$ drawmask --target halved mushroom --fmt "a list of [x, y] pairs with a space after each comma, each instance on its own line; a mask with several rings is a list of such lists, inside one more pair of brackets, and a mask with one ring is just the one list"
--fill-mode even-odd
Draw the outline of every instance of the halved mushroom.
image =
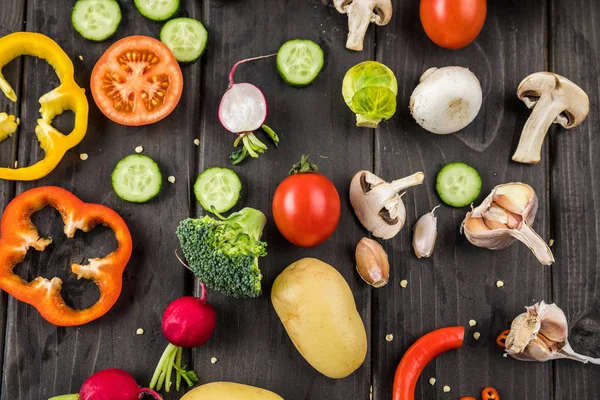
[[387, 239], [394, 237], [404, 225], [406, 220], [406, 210], [399, 192], [409, 187], [421, 184], [424, 178], [424, 174], [419, 172], [407, 177], [390, 182], [387, 182], [378, 176], [366, 170], [361, 170], [354, 175], [350, 187], [350, 201], [357, 216], [363, 226], [376, 237]]
[[387, 24], [391, 18], [392, 14], [392, 5], [391, 0], [334, 0], [334, 6], [341, 14], [348, 14], [348, 18], [349, 32], [346, 44], [346, 48], [357, 51], [363, 50], [363, 42], [366, 31], [370, 22], [373, 22], [381, 26]]
[[541, 150], [545, 136], [552, 123], [557, 123], [567, 129], [578, 126], [586, 117], [589, 111], [589, 99], [586, 93], [578, 86], [566, 78], [557, 74], [549, 72], [537, 72], [526, 77], [520, 84], [517, 90], [518, 97], [525, 103], [527, 107], [533, 110], [523, 129], [518, 146], [512, 158], [516, 162], [532, 164], [540, 162], [541, 156]]

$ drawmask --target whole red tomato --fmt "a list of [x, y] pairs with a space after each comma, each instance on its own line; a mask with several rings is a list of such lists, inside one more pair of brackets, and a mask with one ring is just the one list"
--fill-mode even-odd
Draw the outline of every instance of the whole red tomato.
[[478, 36], [485, 22], [487, 10], [487, 0], [421, 0], [420, 7], [420, 16], [423, 28], [430, 39], [439, 46], [449, 49], [458, 49], [464, 47], [472, 42]]
[[336, 229], [340, 216], [340, 200], [338, 192], [332, 182], [322, 174], [315, 172], [318, 168], [307, 161], [307, 156], [302, 156], [302, 160], [290, 171], [290, 175], [280, 183], [275, 191], [272, 204], [272, 210], [275, 223], [278, 229], [285, 238], [295, 245], [302, 247], [312, 247], [325, 241]]

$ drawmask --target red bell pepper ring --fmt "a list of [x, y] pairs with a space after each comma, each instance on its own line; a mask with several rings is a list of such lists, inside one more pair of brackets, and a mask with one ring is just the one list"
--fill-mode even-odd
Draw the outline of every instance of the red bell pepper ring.
[[[128, 228], [123, 219], [112, 209], [98, 204], [84, 203], [67, 190], [58, 187], [46, 186], [26, 191], [15, 197], [7, 206], [0, 222], [0, 288], [19, 300], [34, 306], [47, 321], [58, 326], [72, 326], [81, 325], [103, 316], [116, 302], [122, 289], [122, 274], [130, 258], [132, 251], [132, 239]], [[31, 219], [32, 214], [47, 206], [51, 206], [59, 212], [65, 225], [64, 230], [67, 237], [72, 238], [77, 228], [87, 233], [99, 224], [105, 225], [114, 231], [118, 246], [117, 250], [102, 258], [89, 259], [87, 265], [73, 264], [71, 268], [78, 278], [92, 279], [99, 288], [100, 298], [94, 305], [86, 309], [76, 310], [66, 305], [61, 295], [62, 280], [56, 276], [49, 280], [40, 276], [28, 283], [13, 272], [14, 267], [24, 260], [29, 247], [42, 251], [52, 242], [52, 238], [41, 238]]]
[[460, 326], [456, 327], [448, 327], [435, 330], [423, 336], [414, 343], [406, 352], [402, 358], [396, 370], [394, 379], [393, 390], [393, 400], [414, 400], [414, 395], [415, 389], [418, 379], [426, 365], [430, 363], [435, 357], [444, 352], [461, 347], [464, 339], [464, 327]]

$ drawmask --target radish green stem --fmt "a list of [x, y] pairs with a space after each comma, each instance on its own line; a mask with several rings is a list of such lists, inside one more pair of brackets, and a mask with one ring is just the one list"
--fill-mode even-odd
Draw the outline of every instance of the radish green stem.
[[162, 381], [159, 387], [157, 387], [157, 383], [158, 383], [161, 376], [164, 372], [164, 368], [165, 364], [170, 356], [171, 353], [176, 346], [170, 343], [166, 348], [161, 357], [152, 378], [149, 387], [150, 389], [154, 389], [156, 386], [159, 391], [162, 385]]
[[[182, 347], [179, 347], [176, 354], [175, 365], [175, 367], [177, 367], [181, 368], [182, 351]], [[176, 388], [177, 392], [180, 388], [181, 378], [181, 374], [178, 369], [177, 371], [176, 380]], [[201, 284], [202, 290], [202, 296], [201, 301], [204, 301], [206, 294], [205, 296], [206, 290], [205, 286], [202, 282]]]
[[175, 348], [170, 355], [166, 366], [165, 377], [165, 390], [167, 393], [170, 391], [171, 383], [171, 377], [175, 360], [179, 347], [175, 346], [174, 345]]
[[79, 398], [80, 398], [78, 394], [66, 394], [64, 395], [56, 396], [49, 399], [47, 400], [79, 400]]
[[231, 88], [234, 84], [233, 76], [238, 65], [239, 65], [246, 62], [251, 61], [267, 58], [271, 57], [276, 56], [277, 53], [273, 53], [275, 54], [272, 54], [261, 56], [241, 60], [235, 63], [232, 68], [229, 75], [229, 88]]

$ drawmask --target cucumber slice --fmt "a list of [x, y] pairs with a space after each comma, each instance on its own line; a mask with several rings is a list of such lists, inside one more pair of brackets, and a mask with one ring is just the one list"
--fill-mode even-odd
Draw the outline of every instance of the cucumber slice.
[[162, 186], [162, 175], [158, 165], [153, 159], [145, 155], [137, 154], [132, 154], [120, 160], [115, 167], [112, 173], [112, 186], [117, 195], [122, 199], [130, 202], [141, 203], [147, 202], [154, 198], [160, 193]]
[[480, 175], [473, 167], [461, 162], [455, 162], [445, 165], [438, 173], [436, 183], [436, 189], [441, 200], [446, 204], [457, 208], [466, 206], [470, 204], [479, 196], [482, 185], [482, 181]]
[[203, 53], [206, 47], [208, 39], [208, 32], [200, 21], [190, 18], [177, 18], [167, 22], [160, 31], [160, 40], [168, 47], [179, 62], [195, 62]]
[[160, 22], [168, 20], [178, 12], [180, 3], [180, 0], [134, 0], [135, 5], [139, 12], [145, 17], [153, 21]]
[[74, 5], [71, 16], [71, 21], [74, 28], [80, 35], [86, 39], [93, 41], [102, 41], [107, 39], [115, 33], [120, 23], [122, 17], [120, 8], [116, 0], [78, 0]]
[[236, 205], [241, 196], [242, 184], [240, 178], [233, 170], [227, 168], [213, 167], [205, 170], [199, 175], [194, 185], [194, 190], [195, 196], [198, 201], [205, 210], [211, 212], [215, 211], [221, 213], [228, 211]]
[[324, 53], [320, 46], [316, 43], [310, 40], [298, 39], [294, 39], [283, 44], [278, 51], [276, 61], [278, 70], [282, 78], [291, 86], [300, 87], [306, 86], [312, 83], [316, 78], [322, 69], [324, 62]]

